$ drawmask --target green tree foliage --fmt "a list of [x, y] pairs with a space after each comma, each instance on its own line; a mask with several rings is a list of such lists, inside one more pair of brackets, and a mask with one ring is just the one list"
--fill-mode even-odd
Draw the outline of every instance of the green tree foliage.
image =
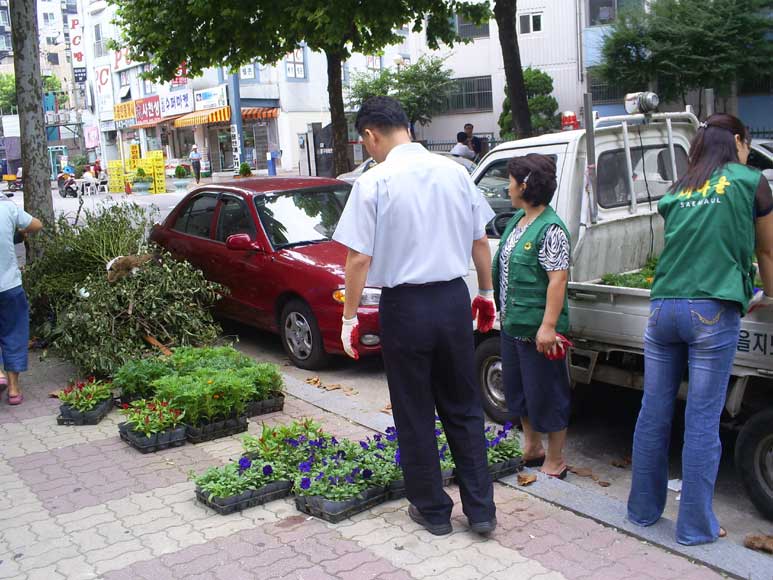
[[407, 114], [413, 128], [417, 122], [424, 126], [431, 122], [433, 114], [442, 108], [453, 81], [452, 71], [444, 66], [444, 59], [430, 56], [422, 56], [416, 63], [397, 70], [385, 68], [376, 73], [354, 75], [348, 94], [347, 105], [352, 109], [357, 109], [363, 101], [372, 96], [392, 96], [400, 102]]
[[163, 79], [172, 79], [180, 63], [185, 62], [190, 74], [195, 75], [212, 66], [226, 66], [234, 69], [255, 59], [268, 63], [276, 63], [302, 42], [311, 50], [324, 52], [327, 58], [328, 94], [334, 133], [334, 159], [337, 172], [347, 171], [349, 165], [346, 151], [348, 135], [342, 92], [341, 65], [352, 53], [375, 54], [388, 45], [403, 42], [403, 37], [398, 32], [405, 24], [420, 32], [426, 21], [426, 34], [429, 47], [437, 48], [441, 42], [449, 45], [460, 39], [453, 25], [453, 14], [459, 14], [474, 22], [481, 22], [490, 16], [488, 3], [477, 3], [472, 0], [414, 0], [409, 3], [402, 0], [339, 0], [333, 8], [328, 0], [297, 0], [292, 2], [225, 0], [210, 2], [198, 0], [171, 0], [161, 3], [156, 0], [108, 0], [117, 6], [117, 19], [122, 31], [121, 44], [128, 47], [132, 60], [151, 63], [150, 75]]
[[720, 94], [728, 94], [732, 85], [740, 80], [762, 74], [770, 74], [770, 63], [773, 56], [773, 45], [768, 38], [773, 29], [773, 0], [654, 0], [646, 13], [641, 10], [622, 13], [611, 27], [603, 46], [603, 64], [599, 71], [605, 79], [631, 90], [647, 87], [649, 82], [655, 81], [662, 100], [685, 99], [690, 90], [707, 87], [715, 88]]
[[[0, 110], [7, 112], [16, 107], [17, 105], [15, 78], [14, 74], [10, 73], [0, 73]], [[43, 77], [43, 92], [61, 92], [62, 88], [61, 81], [55, 76]], [[59, 97], [60, 105], [67, 101], [66, 95], [62, 94]]]
[[[553, 87], [553, 81], [550, 75], [538, 69], [529, 67], [523, 70], [523, 74], [533, 134], [541, 134], [546, 133], [559, 127], [559, 121], [557, 116], [558, 102], [552, 95]], [[498, 121], [501, 138], [509, 140], [517, 138], [512, 131], [512, 113], [507, 88], [506, 86], [502, 113]]]

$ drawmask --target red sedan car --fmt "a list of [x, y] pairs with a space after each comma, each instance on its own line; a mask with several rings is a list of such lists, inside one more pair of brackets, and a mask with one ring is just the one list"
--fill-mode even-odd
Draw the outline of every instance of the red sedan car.
[[[347, 249], [331, 239], [350, 190], [350, 185], [334, 179], [318, 178], [255, 178], [199, 187], [187, 195], [168, 216], [162, 225], [155, 225], [150, 238], [178, 258], [186, 259], [202, 270], [206, 277], [229, 288], [231, 293], [220, 301], [218, 310], [223, 316], [280, 334], [285, 351], [295, 365], [307, 369], [318, 369], [325, 365], [329, 354], [343, 354], [340, 335], [344, 296], [344, 270]], [[381, 291], [377, 288], [365, 288], [358, 315], [360, 326], [360, 354], [367, 355], [379, 352], [378, 304]]]

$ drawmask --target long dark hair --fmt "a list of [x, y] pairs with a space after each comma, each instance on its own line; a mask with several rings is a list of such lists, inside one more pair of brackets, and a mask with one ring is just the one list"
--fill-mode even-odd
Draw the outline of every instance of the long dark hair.
[[685, 190], [696, 190], [703, 186], [706, 182], [717, 169], [729, 163], [739, 161], [735, 139], [735, 135], [739, 136], [742, 142], [750, 143], [751, 137], [748, 130], [737, 117], [723, 113], [716, 113], [708, 118], [700, 127], [697, 134], [691, 142], [689, 160], [687, 172], [672, 185], [669, 191], [674, 192]]

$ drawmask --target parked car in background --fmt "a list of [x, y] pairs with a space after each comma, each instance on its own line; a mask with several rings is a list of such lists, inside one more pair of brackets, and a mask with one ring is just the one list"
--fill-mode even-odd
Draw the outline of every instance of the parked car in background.
[[757, 139], [753, 139], [749, 156], [747, 163], [751, 166], [761, 170], [773, 188], [773, 140]]
[[[372, 158], [368, 158], [356, 168], [353, 171], [339, 175], [337, 179], [353, 184], [359, 176], [376, 165], [376, 161]], [[447, 152], [432, 152], [449, 158], [463, 166], [471, 175], [477, 165], [471, 160], [461, 157], [453, 155]]]
[[[324, 366], [330, 354], [343, 354], [340, 336], [344, 297], [344, 270], [347, 248], [331, 239], [350, 190], [349, 184], [332, 178], [253, 178], [196, 188], [179, 203], [162, 224], [154, 226], [150, 238], [178, 258], [187, 260], [202, 271], [208, 279], [223, 284], [231, 292], [218, 303], [217, 310], [222, 316], [279, 334], [288, 357], [299, 368], [318, 369]], [[379, 288], [366, 288], [358, 312], [360, 324], [360, 355], [380, 353], [378, 318]]]

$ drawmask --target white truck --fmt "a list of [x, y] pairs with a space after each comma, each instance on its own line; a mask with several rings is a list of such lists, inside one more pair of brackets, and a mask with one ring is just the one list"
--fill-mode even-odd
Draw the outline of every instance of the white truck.
[[[556, 159], [558, 186], [551, 205], [569, 228], [573, 251], [569, 285], [570, 335], [575, 345], [568, 359], [573, 384], [605, 383], [640, 390], [643, 384], [643, 338], [649, 311], [649, 290], [601, 285], [602, 274], [634, 271], [643, 267], [649, 256], [658, 256], [663, 246], [663, 223], [657, 212], [656, 204], [674, 180], [686, 170], [689, 145], [699, 123], [688, 107], [686, 112], [633, 114], [602, 118], [595, 115], [585, 121], [593, 130], [571, 130], [502, 144], [483, 157], [472, 177], [498, 215], [488, 227], [494, 255], [500, 235], [514, 211], [509, 201], [507, 163], [510, 158], [536, 152]], [[735, 450], [735, 464], [754, 504], [767, 518], [773, 518], [773, 309], [756, 311], [743, 319], [722, 425], [740, 430]], [[492, 419], [503, 421], [508, 417], [502, 385], [498, 322], [491, 334], [476, 334], [476, 358], [485, 409]], [[472, 270], [466, 279], [472, 293], [478, 292], [476, 275]], [[680, 398], [686, 394], [686, 379], [680, 391]]]

